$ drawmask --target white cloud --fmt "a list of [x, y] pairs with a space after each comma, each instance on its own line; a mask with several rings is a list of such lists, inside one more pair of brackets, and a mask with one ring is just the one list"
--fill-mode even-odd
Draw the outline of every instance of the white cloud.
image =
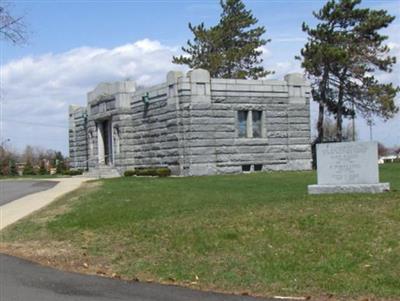
[[271, 57], [271, 52], [267, 47], [263, 45], [264, 46], [261, 46], [256, 49], [257, 51], [261, 51], [261, 56], [264, 61], [265, 61], [269, 58]]
[[302, 73], [304, 72], [300, 66], [300, 62], [293, 59], [293, 60], [288, 61], [284, 62], [272, 62], [270, 59], [270, 63], [266, 66], [267, 70], [274, 70], [275, 72], [274, 74], [268, 77], [268, 79], [276, 79], [281, 80], [285, 77], [284, 76], [290, 73]]
[[2, 67], [3, 110], [2, 137], [11, 138], [12, 144], [20, 148], [27, 144], [40, 145], [67, 151], [67, 113], [69, 104], [77, 104], [84, 105], [86, 101], [86, 93], [95, 87], [101, 81], [115, 81], [127, 78], [135, 80], [138, 85], [150, 85], [163, 82], [168, 71], [174, 69], [183, 69], [171, 63], [172, 56], [178, 52], [177, 48], [173, 48], [163, 45], [157, 41], [145, 39], [133, 43], [120, 46], [112, 49], [83, 47], [57, 54], [50, 53], [35, 57], [31, 56], [9, 62]]
[[304, 37], [296, 36], [283, 36], [279, 37], [276, 37], [271, 40], [275, 43], [303, 43], [303, 44], [308, 40]]
[[[171, 63], [172, 56], [179, 53], [178, 48], [166, 46], [158, 41], [145, 39], [110, 49], [104, 48], [82, 47], [62, 53], [50, 53], [38, 56], [30, 56], [7, 62], [1, 69], [2, 80], [1, 84], [3, 111], [2, 119], [0, 124], [2, 128], [1, 139], [11, 138], [11, 144], [21, 149], [27, 144], [43, 146], [62, 150], [67, 153], [68, 130], [67, 118], [68, 104], [75, 104], [84, 105], [86, 101], [86, 94], [102, 81], [115, 81], [129, 78], [137, 81], [138, 85], [150, 85], [164, 82], [167, 71], [175, 69], [184, 69]], [[273, 79], [282, 79], [287, 73], [302, 72], [299, 62], [292, 59], [286, 61], [278, 60], [268, 48], [262, 47], [266, 70], [275, 70], [275, 74], [267, 77]], [[377, 131], [392, 131], [396, 129], [400, 131], [398, 118], [385, 125], [377, 124]], [[399, 64], [391, 75], [383, 75], [385, 80], [393, 80], [396, 84], [400, 84], [398, 78], [399, 74]], [[393, 50], [393, 54], [400, 57], [400, 43], [390, 43]], [[387, 144], [400, 143], [399, 138], [393, 140], [394, 133], [387, 133]]]

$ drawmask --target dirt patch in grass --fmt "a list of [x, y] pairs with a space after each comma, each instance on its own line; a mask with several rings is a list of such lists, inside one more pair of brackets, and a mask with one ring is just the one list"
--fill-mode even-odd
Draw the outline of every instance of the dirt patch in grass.
[[89, 257], [84, 250], [79, 250], [75, 247], [64, 242], [49, 242], [46, 244], [36, 241], [26, 241], [23, 243], [0, 243], [0, 252], [6, 254], [26, 259], [30, 261], [36, 262], [42, 265], [56, 268], [65, 271], [111, 277], [117, 277], [112, 271], [111, 267], [107, 265], [107, 260], [103, 260], [99, 257]]

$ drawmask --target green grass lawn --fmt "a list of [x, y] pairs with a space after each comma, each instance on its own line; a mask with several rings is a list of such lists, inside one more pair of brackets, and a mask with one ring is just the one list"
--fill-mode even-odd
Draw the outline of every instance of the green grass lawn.
[[[97, 186], [92, 183], [64, 197], [43, 210], [6, 229], [2, 234], [3, 245], [9, 248], [16, 245], [32, 248], [52, 248], [55, 252], [68, 249], [75, 261], [106, 267], [123, 278], [176, 283], [200, 288], [265, 295], [311, 295], [332, 294], [341, 297], [373, 296], [379, 298], [400, 298], [400, 164], [386, 164], [381, 169], [381, 182], [391, 182], [392, 191], [384, 194], [321, 195], [308, 196], [307, 185], [317, 182], [315, 172], [283, 172], [222, 176], [179, 178], [125, 178], [102, 180]], [[52, 259], [55, 265], [66, 258], [54, 255]]]

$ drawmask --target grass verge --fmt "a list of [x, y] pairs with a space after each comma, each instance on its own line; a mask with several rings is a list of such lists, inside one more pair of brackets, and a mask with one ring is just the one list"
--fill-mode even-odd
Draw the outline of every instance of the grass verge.
[[281, 172], [240, 175], [182, 178], [121, 178], [89, 183], [82, 188], [69, 194], [42, 210], [5, 229], [2, 233], [1, 250], [64, 268], [92, 273], [120, 276], [125, 279], [134, 279], [191, 286], [197, 288], [267, 296], [276, 295], [307, 295], [318, 296], [330, 294], [346, 299], [364, 296], [382, 299], [395, 299], [400, 297], [400, 164], [386, 164], [381, 169], [381, 180], [390, 182], [393, 191], [379, 195], [361, 194], [308, 196], [307, 185], [316, 182], [315, 172]]

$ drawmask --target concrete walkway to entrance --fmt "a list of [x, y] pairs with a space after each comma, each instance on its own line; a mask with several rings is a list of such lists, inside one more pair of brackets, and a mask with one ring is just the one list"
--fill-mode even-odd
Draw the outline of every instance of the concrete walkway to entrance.
[[59, 197], [69, 192], [78, 188], [82, 183], [92, 179], [88, 178], [83, 178], [75, 177], [73, 178], [66, 178], [46, 179], [42, 181], [54, 181], [58, 183], [52, 188], [25, 196], [0, 206], [0, 230], [39, 209], [49, 204]]

